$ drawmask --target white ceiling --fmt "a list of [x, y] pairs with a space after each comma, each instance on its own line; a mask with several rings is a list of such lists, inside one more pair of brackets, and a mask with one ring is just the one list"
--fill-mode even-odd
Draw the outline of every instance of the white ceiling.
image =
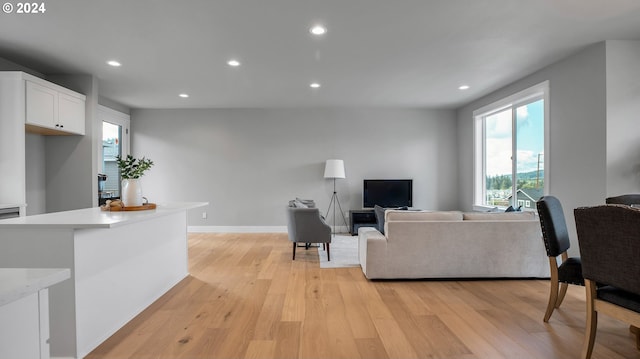
[[[43, 73], [93, 74], [98, 78], [100, 95], [133, 108], [197, 108], [367, 106], [450, 108], [460, 106], [554, 62], [588, 45], [604, 40], [640, 39], [640, 0], [240, 0], [43, 0], [47, 11], [43, 14], [0, 13], [0, 56]], [[325, 24], [329, 31], [321, 38], [315, 38], [307, 30], [315, 23]], [[231, 68], [225, 64], [230, 57], [242, 61], [241, 67]], [[106, 65], [109, 59], [116, 59], [124, 65], [116, 69]], [[317, 89], [308, 88], [314, 80], [323, 86]], [[462, 83], [471, 86], [468, 91], [457, 90]], [[182, 91], [191, 95], [187, 100], [177, 97]]]

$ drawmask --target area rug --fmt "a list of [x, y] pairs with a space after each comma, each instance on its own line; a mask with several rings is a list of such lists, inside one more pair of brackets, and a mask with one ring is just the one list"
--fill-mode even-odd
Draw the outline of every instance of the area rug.
[[320, 261], [320, 268], [334, 268], [355, 267], [359, 267], [358, 250], [358, 237], [349, 235], [335, 235], [330, 245], [330, 252], [331, 260], [327, 262], [327, 252], [322, 249], [322, 245], [319, 246], [318, 250]]

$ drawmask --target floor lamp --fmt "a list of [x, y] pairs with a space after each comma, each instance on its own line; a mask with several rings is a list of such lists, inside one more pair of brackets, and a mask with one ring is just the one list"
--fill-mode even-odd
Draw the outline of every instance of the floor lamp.
[[330, 209], [333, 204], [333, 233], [335, 236], [336, 230], [336, 204], [339, 209], [343, 220], [348, 229], [346, 218], [342, 209], [337, 195], [336, 186], [336, 178], [346, 178], [345, 173], [344, 164], [343, 160], [334, 159], [330, 159], [326, 161], [324, 174], [324, 178], [329, 178], [333, 179], [333, 193], [325, 218], [328, 216]]

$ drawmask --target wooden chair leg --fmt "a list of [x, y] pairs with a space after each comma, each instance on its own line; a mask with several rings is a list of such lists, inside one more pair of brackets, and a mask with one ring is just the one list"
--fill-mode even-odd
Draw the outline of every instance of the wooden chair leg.
[[581, 359], [590, 359], [592, 354], [597, 328], [597, 313], [595, 310], [594, 302], [596, 297], [596, 283], [590, 280], [585, 280], [587, 313], [586, 319], [585, 336]]
[[[568, 283], [562, 283], [556, 304], [556, 308], [559, 308], [564, 299], [565, 296], [567, 291]], [[566, 251], [561, 254], [561, 261], [564, 262], [568, 260], [568, 254]], [[555, 259], [553, 264], [557, 267], [557, 261], [556, 263]]]
[[558, 271], [556, 259], [555, 257], [549, 257], [550, 265], [550, 291], [548, 303], [544, 317], [543, 321], [548, 322], [556, 306], [558, 298], [558, 289], [559, 285], [558, 278]]
[[295, 260], [296, 251], [297, 243], [295, 242], [293, 242], [293, 260]]
[[328, 243], [326, 243], [326, 248], [328, 261], [330, 261], [330, 244]]
[[559, 308], [563, 301], [565, 297], [567, 291], [568, 285], [568, 283], [560, 283], [560, 288], [557, 300], [555, 306], [555, 308]]
[[640, 349], [640, 329], [637, 327], [633, 325], [630, 325], [629, 330], [636, 338], [636, 347], [639, 351]]

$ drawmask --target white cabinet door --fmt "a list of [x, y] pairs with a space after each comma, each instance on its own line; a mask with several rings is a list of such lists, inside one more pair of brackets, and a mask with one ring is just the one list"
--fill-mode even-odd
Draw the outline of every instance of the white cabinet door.
[[26, 80], [26, 123], [52, 129], [56, 129], [58, 106], [58, 92], [55, 90]]
[[[39, 312], [38, 293], [33, 293], [28, 296], [9, 303], [0, 307], [0, 358], [14, 358], [18, 359], [23, 358], [41, 358], [40, 316]], [[49, 357], [47, 352], [44, 357]]]
[[81, 99], [62, 93], [58, 93], [58, 115], [59, 129], [66, 132], [84, 135], [85, 133], [85, 101]]
[[25, 123], [32, 126], [29, 129], [36, 133], [47, 134], [85, 134], [85, 99], [80, 94], [73, 96], [70, 90], [68, 94], [62, 90], [56, 90], [57, 86], [52, 83], [50, 87], [27, 80], [26, 83], [26, 114]]

